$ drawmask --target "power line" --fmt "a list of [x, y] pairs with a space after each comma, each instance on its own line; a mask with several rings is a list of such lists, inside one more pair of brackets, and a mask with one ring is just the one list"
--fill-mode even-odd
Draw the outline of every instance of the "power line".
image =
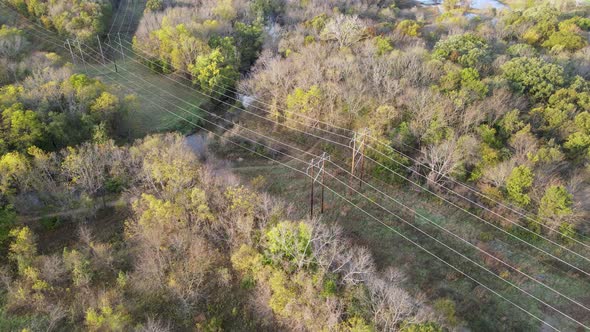
[[[415, 159], [392, 146], [384, 143], [380, 140], [370, 135], [366, 137], [379, 144], [391, 149], [398, 154], [407, 158], [419, 166], [423, 166], [450, 181], [465, 188], [479, 196], [486, 199], [523, 217], [529, 221], [537, 224], [541, 227], [551, 230], [547, 225], [519, 211], [514, 208], [496, 200], [482, 193], [476, 189], [452, 178]], [[354, 131], [312, 118], [305, 115], [279, 108], [278, 109], [286, 113], [293, 114], [299, 117], [307, 119], [316, 123], [320, 123], [329, 127], [354, 133]], [[484, 209], [505, 220], [510, 221], [505, 216], [501, 215], [481, 204], [473, 201], [451, 189], [443, 185], [439, 185], [443, 188], [451, 192], [458, 197], [469, 201], [470, 203], [475, 204], [480, 208]], [[386, 158], [397, 163], [398, 161], [383, 153], [383, 152], [368, 145], [368, 148]], [[590, 249], [590, 245], [580, 241], [566, 234], [562, 236]], [[425, 177], [416, 170], [409, 169], [404, 163], [399, 165], [420, 176]], [[246, 92], [232, 89], [231, 87], [223, 86], [224, 89], [233, 91], [238, 94], [245, 94]], [[424, 152], [405, 143], [402, 141], [398, 141], [403, 145], [424, 154]], [[351, 138], [345, 135], [341, 135], [321, 128], [316, 128], [334, 135]], [[278, 108], [263, 102], [254, 97], [251, 97], [259, 103]], [[268, 111], [254, 105], [251, 107], [267, 112]], [[222, 93], [220, 94], [231, 99], [239, 100]], [[142, 49], [128, 41], [127, 43], [140, 49]], [[185, 70], [178, 69], [180, 71], [191, 74]], [[221, 77], [231, 79], [228, 77], [220, 74]], [[584, 238], [589, 238], [581, 234], [578, 235]], [[215, 85], [220, 86], [220, 84]]]
[[[117, 9], [115, 13], [115, 17], [112, 19], [110, 27], [108, 32], [109, 34], [111, 33], [115, 23], [118, 17], [118, 15], [120, 11], [119, 9], [120, 5], [120, 0], [118, 3]], [[111, 8], [114, 10], [115, 10], [115, 8]]]
[[[565, 297], [569, 299], [568, 297], [563, 295], [564, 294], [558, 293]], [[575, 301], [572, 302], [577, 303]], [[259, 135], [261, 134], [256, 133]], [[280, 142], [283, 144], [285, 143]], [[175, 106], [177, 106], [176, 104]], [[145, 81], [145, 80], [144, 79], [144, 81]], [[268, 137], [267, 136], [267, 138], [268, 138]], [[426, 219], [427, 219], [427, 218], [426, 217]], [[541, 282], [541, 284], [542, 284], [542, 283]], [[550, 287], [550, 289], [551, 289], [551, 288]], [[571, 300], [571, 299], [570, 298], [570, 300]]]
[[[549, 288], [562, 296], [579, 305], [580, 305], [579, 303], [564, 295], [556, 291], [550, 287]], [[547, 287], [549, 287], [542, 283], [535, 280], [531, 278], [531, 280], [538, 282], [538, 283]], [[553, 308], [553, 309], [558, 310], [553, 307], [545, 302], [542, 302], [546, 305]], [[290, 147], [293, 148], [293, 147], [286, 144], [282, 142], [278, 142], [282, 144]], [[133, 75], [136, 76], [141, 80], [145, 81], [146, 80], [142, 78], [137, 76], [138, 75]], [[268, 139], [270, 138], [257, 133], [255, 134], [257, 134]], [[177, 107], [179, 106], [171, 102], [171, 104], [172, 104]], [[512, 267], [515, 271], [519, 271], [517, 269]], [[566, 314], [565, 314], [561, 313], [567, 317], [570, 317]], [[423, 216], [422, 217], [428, 220], [429, 219]], [[491, 271], [487, 270], [489, 272], [493, 274]], [[518, 287], [513, 284], [512, 285], [514, 286], [518, 288]], [[251, 139], [245, 138], [247, 139], [251, 141]], [[194, 105], [192, 106], [199, 107], [195, 105]], [[313, 205], [313, 201], [312, 199], [312, 203]], [[248, 130], [247, 128], [244, 129]], [[273, 140], [272, 138], [269, 139]], [[537, 298], [536, 298], [536, 299], [540, 300]], [[237, 136], [239, 136], [238, 134]], [[242, 137], [241, 135], [240, 137]], [[254, 140], [253, 142], [255, 142]], [[509, 264], [508, 266], [510, 266]], [[540, 301], [542, 301], [541, 299]], [[149, 85], [149, 82], [148, 83]], [[466, 242], [467, 244], [467, 241]], [[481, 268], [481, 265], [480, 266]], [[530, 276], [529, 277], [530, 279]], [[583, 305], [582, 306], [583, 308]]]
[[[526, 241], [515, 235], [510, 233], [479, 216], [463, 208], [446, 198], [396, 172], [389, 167], [369, 156], [364, 157], [368, 160], [397, 176], [413, 184], [468, 214], [478, 219], [525, 244], [534, 247], [538, 250], [555, 259], [559, 260], [563, 263], [585, 274], [590, 276], [590, 273], [586, 272], [546, 251]], [[328, 142], [347, 148], [348, 145], [332, 140], [310, 133], [301, 130], [272, 120], [267, 117], [261, 116], [255, 113], [250, 112], [243, 108], [239, 108], [234, 105], [190, 87], [167, 76], [163, 76], [166, 78], [177, 83], [184, 85], [200, 94], [204, 96], [220, 102], [230, 107], [238, 109], [254, 116], [279, 125]], [[479, 207], [496, 215], [522, 230], [535, 236], [542, 238], [548, 242], [589, 262], [589, 258], [548, 238], [529, 229], [485, 207], [445, 187], [448, 190], [452, 192], [456, 195], [474, 204]], [[368, 145], [368, 148], [377, 152], [395, 162], [401, 166], [413, 172], [409, 167], [375, 149]], [[141, 58], [141, 55], [126, 47], [125, 48]], [[571, 239], [587, 247], [589, 246], [572, 238]], [[131, 60], [141, 64], [141, 62], [134, 59]], [[425, 178], [424, 175], [417, 173], [419, 175]], [[151, 62], [151, 60], [147, 59], [146, 60]]]
[[176, 106], [178, 107], [177, 104]]

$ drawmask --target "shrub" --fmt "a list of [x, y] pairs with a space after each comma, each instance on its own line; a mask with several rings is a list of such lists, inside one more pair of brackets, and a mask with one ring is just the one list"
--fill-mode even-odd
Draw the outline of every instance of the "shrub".
[[382, 55], [390, 53], [393, 49], [393, 47], [389, 39], [385, 37], [381, 36], [377, 36], [374, 40], [375, 40], [375, 45], [377, 49], [377, 53], [378, 55]]
[[420, 31], [421, 25], [417, 22], [413, 20], [405, 19], [407, 20], [403, 20], [397, 24], [396, 29], [398, 31], [408, 36], [413, 37], [419, 37], [420, 35]]
[[434, 309], [445, 317], [446, 321], [452, 326], [458, 325], [458, 321], [456, 315], [455, 302], [448, 298], [443, 298], [435, 301], [434, 305]]
[[575, 228], [572, 224], [565, 222], [564, 222], [560, 225], [558, 230], [564, 242], [568, 243], [572, 242], [571, 238], [575, 238], [576, 234]]

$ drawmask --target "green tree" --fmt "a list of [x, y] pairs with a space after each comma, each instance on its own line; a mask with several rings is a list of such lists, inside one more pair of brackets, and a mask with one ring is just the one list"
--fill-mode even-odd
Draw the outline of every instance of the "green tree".
[[574, 122], [576, 126], [577, 131], [569, 135], [565, 143], [564, 144], [564, 148], [568, 150], [575, 157], [590, 157], [590, 113], [585, 111], [586, 112], [579, 113], [575, 118]]
[[236, 47], [240, 53], [240, 58], [239, 71], [247, 71], [256, 60], [262, 48], [263, 42], [263, 36], [262, 34], [263, 30], [261, 25], [256, 23], [252, 24], [246, 24], [238, 21], [234, 26], [235, 32]]
[[9, 247], [9, 259], [13, 261], [17, 264], [18, 270], [21, 275], [24, 274], [28, 267], [30, 268], [37, 254], [36, 240], [34, 235], [30, 229], [27, 226], [14, 229], [10, 232], [10, 235], [13, 239]]
[[559, 130], [562, 126], [567, 125], [572, 121], [570, 121], [579, 110], [587, 107], [586, 103], [589, 96], [587, 92], [578, 92], [572, 88], [563, 88], [558, 90], [550, 96], [546, 107], [542, 107], [536, 108], [531, 111], [532, 116], [540, 115], [542, 125], [541, 130], [554, 131]]
[[85, 320], [85, 324], [89, 331], [122, 331], [126, 330], [132, 318], [126, 313], [123, 306], [114, 306], [109, 303], [108, 299], [102, 298], [100, 305], [96, 308], [90, 308], [86, 311]]
[[562, 236], [562, 240], [567, 243], [573, 242], [572, 239], [576, 237], [576, 232], [575, 228], [572, 224], [567, 222], [564, 222], [559, 225], [559, 229], [558, 230], [561, 236]]
[[519, 92], [528, 94], [536, 101], [546, 99], [550, 96], [560, 87], [565, 83], [564, 70], [562, 66], [546, 62], [539, 58], [518, 57], [509, 61], [502, 66], [504, 77], [509, 80], [513, 89]]
[[153, 12], [162, 10], [163, 8], [163, 0], [147, 0], [145, 7], [145, 10]]
[[265, 245], [267, 258], [279, 267], [285, 265], [290, 269], [300, 268], [310, 264], [311, 251], [312, 247], [310, 242], [311, 240], [311, 227], [303, 222], [296, 223], [290, 222], [282, 222], [270, 229], [265, 235], [266, 244]]
[[465, 67], [474, 67], [479, 64], [488, 60], [490, 54], [488, 45], [484, 39], [471, 33], [465, 33], [467, 34], [454, 35], [447, 38], [436, 43], [432, 55], [435, 59], [444, 60], [449, 60], [457, 63]]
[[6, 109], [2, 113], [2, 118], [5, 128], [7, 128], [7, 141], [17, 149], [19, 150], [23, 150], [32, 145], [40, 143], [44, 136], [44, 132], [43, 125], [36, 113], [30, 110], [25, 110], [23, 104], [17, 103]]
[[567, 31], [562, 31], [554, 32], [542, 45], [543, 47], [548, 48], [554, 50], [563, 50], [574, 51], [578, 50], [582, 48], [588, 44], [587, 40], [581, 35], [573, 31], [565, 30]]
[[443, 332], [443, 331], [442, 327], [436, 324], [437, 323], [428, 322], [426, 323], [416, 323], [404, 325], [400, 331], [403, 332]]
[[523, 206], [527, 206], [531, 200], [527, 193], [526, 193], [533, 183], [533, 174], [531, 170], [526, 166], [522, 165], [514, 168], [509, 176], [506, 181], [506, 187], [507, 193], [510, 199], [517, 204]]
[[565, 187], [560, 185], [552, 185], [547, 188], [543, 197], [541, 200], [538, 212], [539, 217], [553, 220], [568, 216], [572, 214], [573, 199], [573, 195], [569, 193]]
[[226, 60], [222, 53], [219, 49], [215, 49], [210, 54], [198, 56], [194, 65], [189, 65], [189, 69], [193, 77], [193, 82], [199, 85], [202, 90], [209, 94], [215, 94], [219, 95], [223, 94], [234, 85], [239, 76], [237, 70], [231, 65], [226, 63]]
[[24, 155], [18, 152], [10, 152], [0, 157], [0, 194], [9, 195], [20, 189], [26, 185], [26, 181], [30, 168], [29, 162]]
[[111, 124], [113, 123], [116, 114], [120, 107], [120, 103], [119, 98], [115, 95], [108, 92], [102, 92], [99, 97], [94, 100], [90, 107], [91, 113], [94, 119], [94, 123], [105, 122]]
[[293, 119], [301, 114], [321, 119], [320, 108], [322, 98], [321, 89], [316, 85], [312, 85], [307, 91], [301, 88], [296, 88], [292, 93], [287, 96], [286, 101], [287, 110], [291, 112], [284, 115], [289, 119]]
[[[9, 204], [8, 206], [0, 207], [0, 248], [5, 248], [6, 241], [8, 240], [10, 235], [10, 231], [14, 224], [16, 220], [16, 213]], [[4, 249], [0, 249], [0, 252], [5, 253]]]
[[283, 4], [282, 0], [254, 0], [250, 2], [253, 12], [257, 14], [260, 21], [266, 18], [274, 17], [281, 13], [283, 9]]

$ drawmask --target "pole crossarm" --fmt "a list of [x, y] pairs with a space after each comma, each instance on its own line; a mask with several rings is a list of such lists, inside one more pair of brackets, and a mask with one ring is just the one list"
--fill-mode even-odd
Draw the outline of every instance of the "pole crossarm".
[[[324, 152], [317, 158], [315, 158], [311, 159], [310, 163], [306, 170], [306, 174], [311, 177], [313, 182], [317, 182], [321, 175], [323, 174], [324, 170], [325, 162], [327, 161], [331, 161], [330, 155], [329, 155], [325, 152]], [[315, 171], [317, 168], [317, 172]]]

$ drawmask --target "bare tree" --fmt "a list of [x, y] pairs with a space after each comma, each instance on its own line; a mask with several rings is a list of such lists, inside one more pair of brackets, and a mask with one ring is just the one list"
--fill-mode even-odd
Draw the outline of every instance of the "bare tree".
[[326, 40], [335, 40], [338, 44], [340, 48], [349, 46], [361, 40], [364, 36], [366, 25], [358, 16], [349, 16], [341, 14], [338, 14], [328, 22], [322, 32], [322, 37]]
[[399, 273], [391, 269], [386, 272], [385, 278], [382, 278], [374, 276], [367, 282], [368, 292], [367, 296], [365, 300], [373, 315], [373, 320], [380, 330], [385, 331], [395, 331], [401, 322], [411, 320], [417, 309], [417, 305], [414, 299], [406, 292], [398, 286], [400, 277]]
[[420, 160], [421, 164], [426, 165], [428, 168], [427, 180], [429, 186], [434, 187], [444, 184], [446, 178], [450, 176], [457, 168], [461, 159], [461, 154], [457, 147], [457, 138], [451, 138], [435, 145], [430, 145], [422, 149], [423, 155]]

